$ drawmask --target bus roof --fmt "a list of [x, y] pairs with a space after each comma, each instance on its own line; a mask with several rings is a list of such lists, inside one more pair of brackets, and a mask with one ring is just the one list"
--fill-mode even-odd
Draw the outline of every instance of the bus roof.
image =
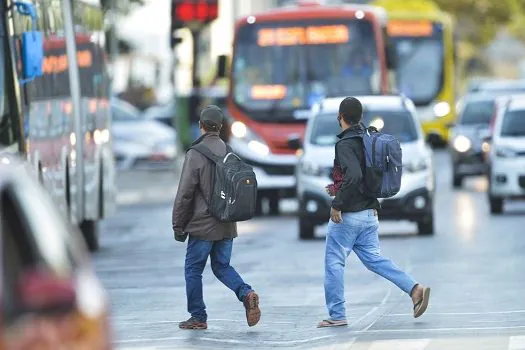
[[382, 8], [370, 5], [354, 4], [339, 4], [335, 5], [310, 5], [306, 6], [296, 5], [291, 5], [280, 7], [259, 13], [255, 13], [241, 18], [236, 22], [237, 26], [246, 23], [248, 18], [253, 17], [257, 20], [262, 21], [275, 21], [282, 20], [332, 18], [346, 18], [350, 17], [354, 18], [357, 11], [363, 11], [367, 15], [372, 16], [378, 20], [381, 24], [385, 25], [388, 19], [387, 12]]

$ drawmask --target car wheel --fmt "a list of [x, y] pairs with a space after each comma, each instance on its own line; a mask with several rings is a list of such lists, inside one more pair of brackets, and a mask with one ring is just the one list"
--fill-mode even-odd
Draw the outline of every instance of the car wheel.
[[455, 170], [454, 168], [453, 171], [453, 176], [452, 180], [453, 184], [453, 188], [458, 189], [456, 188], [461, 188], [463, 184], [463, 176], [459, 175]]
[[279, 205], [280, 201], [279, 197], [277, 193], [272, 193], [272, 194], [268, 196], [269, 210], [269, 215], [274, 216], [275, 216], [279, 215], [280, 211]]
[[489, 199], [490, 210], [491, 214], [501, 214], [503, 211], [503, 198], [496, 197], [490, 196]]
[[86, 220], [81, 223], [80, 228], [87, 246], [90, 252], [96, 252], [99, 248], [99, 235], [98, 222], [94, 220]]
[[315, 236], [315, 226], [305, 218], [300, 218], [299, 221], [299, 238], [302, 240], [310, 240], [314, 238]]
[[418, 230], [418, 234], [421, 235], [433, 235], [434, 233], [434, 224], [433, 215], [428, 215], [430, 216], [425, 217], [425, 219], [417, 223]]

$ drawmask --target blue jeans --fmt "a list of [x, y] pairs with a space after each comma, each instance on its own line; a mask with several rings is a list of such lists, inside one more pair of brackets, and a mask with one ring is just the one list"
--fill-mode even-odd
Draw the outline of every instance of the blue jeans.
[[344, 293], [344, 270], [347, 258], [353, 250], [366, 268], [385, 278], [393, 283], [409, 295], [416, 283], [413, 278], [404, 272], [391, 261], [381, 255], [378, 234], [378, 218], [374, 210], [365, 210], [360, 212], [342, 213], [343, 222], [339, 224], [329, 221], [326, 240], [325, 263], [325, 299], [331, 320], [346, 320]]
[[245, 296], [254, 290], [244, 281], [230, 264], [233, 243], [233, 239], [226, 239], [219, 241], [207, 241], [195, 239], [190, 236], [187, 249], [185, 264], [185, 272], [186, 288], [188, 311], [192, 316], [203, 322], [207, 321], [206, 309], [203, 298], [202, 274], [209, 255], [211, 258], [211, 267], [214, 274], [221, 282], [234, 292], [239, 300], [243, 301]]

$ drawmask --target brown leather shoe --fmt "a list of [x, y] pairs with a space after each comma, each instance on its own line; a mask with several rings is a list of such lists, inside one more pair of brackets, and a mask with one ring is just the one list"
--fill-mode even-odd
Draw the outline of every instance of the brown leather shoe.
[[194, 317], [191, 317], [191, 318], [185, 321], [179, 323], [179, 327], [180, 329], [193, 330], [206, 330], [207, 328], [207, 323], [201, 321]]
[[259, 321], [261, 316], [261, 312], [259, 308], [259, 296], [255, 292], [251, 292], [245, 296], [243, 303], [246, 310], [246, 316], [247, 322], [250, 327], [255, 326]]

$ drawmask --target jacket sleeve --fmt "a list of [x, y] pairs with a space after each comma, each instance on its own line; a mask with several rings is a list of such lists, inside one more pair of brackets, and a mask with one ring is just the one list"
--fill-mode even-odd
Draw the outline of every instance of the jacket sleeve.
[[332, 208], [341, 211], [344, 206], [344, 203], [349, 201], [354, 195], [359, 188], [363, 178], [360, 162], [355, 149], [347, 142], [336, 143], [336, 154], [337, 160], [341, 168], [344, 178], [334, 200], [332, 202]]
[[189, 150], [186, 155], [183, 166], [176, 197], [174, 203], [172, 215], [172, 227], [174, 231], [184, 231], [193, 214], [193, 202], [199, 182], [199, 173], [197, 156], [195, 150]]

